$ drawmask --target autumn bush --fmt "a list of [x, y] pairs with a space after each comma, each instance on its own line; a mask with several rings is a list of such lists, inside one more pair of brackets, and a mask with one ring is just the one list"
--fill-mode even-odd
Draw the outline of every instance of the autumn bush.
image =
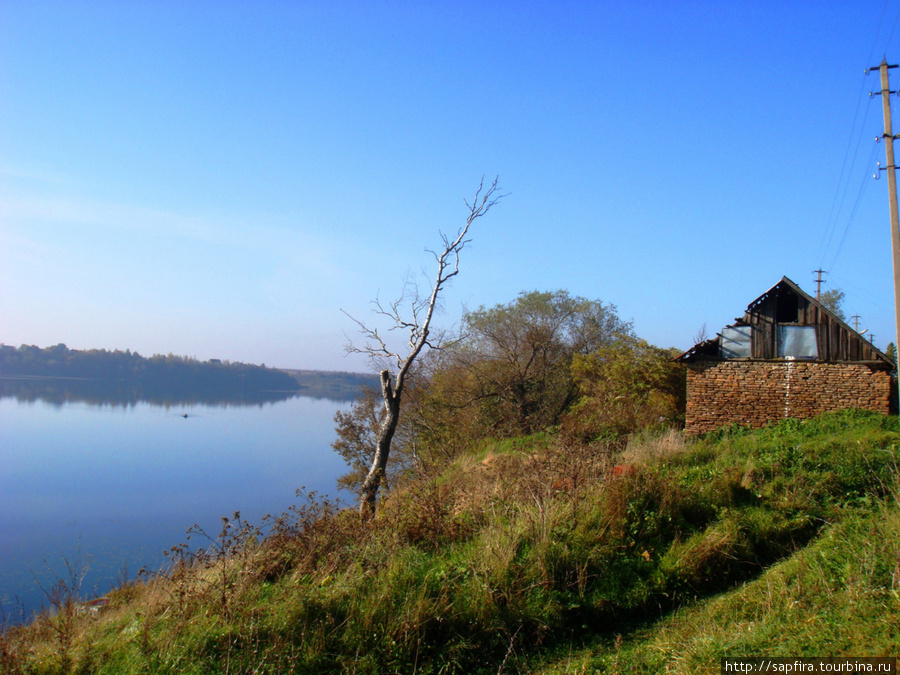
[[662, 428], [683, 423], [686, 385], [684, 366], [673, 361], [674, 352], [655, 347], [635, 337], [621, 336], [617, 340], [591, 353], [574, 357], [571, 366], [573, 381], [579, 392], [578, 398], [563, 417], [562, 428], [565, 433], [584, 440], [600, 437], [612, 438], [636, 433], [649, 428]]
[[[420, 358], [412, 372], [385, 476], [388, 489], [408, 474], [436, 476], [455, 459], [492, 440], [525, 437], [559, 429], [572, 441], [585, 444], [599, 438], [614, 442], [643, 430], [678, 426], [683, 422], [685, 379], [684, 367], [674, 362], [672, 350], [659, 349], [636, 337], [630, 324], [619, 319], [614, 305], [570, 295], [567, 291], [535, 292], [522, 293], [515, 301], [464, 313], [461, 338]], [[377, 391], [364, 390], [349, 410], [335, 414], [337, 437], [333, 445], [351, 469], [338, 481], [343, 488], [358, 489], [370, 466], [384, 405]]]

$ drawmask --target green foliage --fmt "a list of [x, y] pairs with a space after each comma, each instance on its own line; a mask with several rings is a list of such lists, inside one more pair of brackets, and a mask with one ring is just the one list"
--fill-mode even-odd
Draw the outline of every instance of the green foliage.
[[613, 437], [636, 432], [640, 429], [679, 422], [683, 418], [686, 388], [684, 367], [672, 361], [673, 353], [653, 346], [638, 338], [624, 336], [587, 355], [575, 354], [571, 367], [572, 377], [580, 395], [576, 403], [565, 417], [562, 426], [567, 433], [584, 440], [600, 437]]
[[[228, 527], [211, 544], [206, 562], [178, 568], [111, 596], [111, 606], [94, 619], [73, 611], [66, 654], [70, 672], [127, 673], [158, 672], [439, 673], [572, 672], [584, 667], [611, 671], [633, 663], [637, 672], [696, 672], [726, 654], [858, 654], [859, 644], [879, 653], [896, 653], [897, 572], [900, 535], [896, 457], [900, 428], [897, 418], [851, 411], [751, 432], [735, 430], [692, 441], [673, 431], [637, 436], [628, 443], [583, 443], [549, 432], [526, 439], [481, 442], [479, 453], [459, 454], [438, 476], [417, 476], [394, 488], [369, 522], [308, 495], [305, 504], [276, 519], [261, 542]], [[0, 642], [0, 656], [22, 672], [60, 672], [59, 640], [41, 622], [7, 631]]]
[[[358, 394], [350, 409], [336, 412], [334, 417], [336, 437], [331, 446], [351, 468], [337, 480], [338, 487], [358, 492], [361, 488], [370, 469], [376, 449], [377, 437], [382, 422], [384, 403], [379, 393], [365, 386]], [[389, 491], [398, 479], [411, 468], [423, 462], [415, 453], [416, 444], [410, 441], [414, 438], [413, 422], [415, 418], [411, 413], [402, 416], [393, 437], [391, 460], [386, 466], [383, 487]], [[407, 407], [416, 410], [419, 393], [413, 381], [406, 391]]]
[[456, 361], [453, 350], [443, 354], [431, 364], [431, 372], [426, 385], [420, 387], [409, 395], [405, 418], [401, 420], [415, 440], [418, 456], [423, 470], [431, 472], [444, 466], [455, 457], [468, 451], [484, 439], [496, 435], [496, 402], [492, 397], [479, 397], [477, 378], [468, 366]]
[[463, 318], [463, 339], [433, 357], [423, 369], [424, 380], [407, 408], [407, 425], [416, 444], [417, 457], [423, 469], [434, 470], [486, 439], [528, 435], [556, 426], [575, 399], [577, 390], [570, 367], [575, 356], [588, 354], [632, 333], [631, 325], [620, 320], [614, 306], [599, 301], [570, 296], [566, 291], [546, 292], [521, 293], [512, 303], [468, 312]]
[[894, 379], [894, 386], [892, 386], [892, 389], [896, 388], [897, 368], [896, 364], [898, 359], [897, 354], [897, 350], [896, 346], [893, 342], [889, 342], [886, 348], [885, 353], [888, 358], [895, 364], [891, 371], [891, 374]]
[[[415, 373], [415, 386], [408, 391], [398, 432], [400, 441], [390, 476], [395, 480], [410, 468], [433, 477], [457, 457], [491, 439], [527, 436], [562, 425], [569, 437], [580, 442], [599, 437], [611, 438], [682, 421], [685, 387], [683, 367], [672, 362], [672, 353], [652, 346], [633, 335], [631, 325], [620, 320], [613, 305], [569, 295], [566, 291], [536, 292], [523, 293], [511, 303], [469, 312], [463, 317], [463, 337], [449, 347], [422, 357]], [[380, 415], [378, 399], [371, 393], [359, 398], [350, 411], [336, 415], [338, 437], [333, 447], [352, 468], [340, 481], [339, 485], [357, 487], [371, 465]]]
[[349, 472], [341, 476], [337, 481], [338, 487], [358, 491], [361, 487], [370, 468], [375, 451], [377, 434], [380, 423], [380, 414], [384, 406], [377, 392], [370, 388], [364, 388], [358, 395], [350, 409], [337, 411], [334, 417], [336, 437], [331, 447], [343, 458], [350, 468]]
[[466, 313], [464, 320], [465, 339], [455, 356], [470, 374], [469, 396], [493, 404], [488, 412], [493, 428], [508, 434], [528, 434], [555, 424], [572, 400], [576, 390], [568, 367], [575, 355], [586, 355], [611, 343], [619, 336], [631, 334], [631, 326], [618, 318], [615, 307], [599, 301], [570, 296], [567, 291], [521, 293], [515, 302]]
[[820, 294], [819, 298], [819, 302], [841, 320], [845, 322], [846, 318], [842, 308], [842, 304], [845, 297], [845, 293], [839, 289], [831, 289]]

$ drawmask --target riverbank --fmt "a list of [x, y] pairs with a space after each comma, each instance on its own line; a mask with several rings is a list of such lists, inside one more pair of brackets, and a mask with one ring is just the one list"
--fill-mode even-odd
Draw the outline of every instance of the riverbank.
[[[718, 667], [718, 658], [727, 654], [895, 654], [900, 644], [891, 624], [898, 609], [891, 576], [899, 553], [896, 457], [900, 436], [897, 418], [846, 412], [805, 422], [787, 421], [763, 431], [731, 430], [694, 442], [675, 432], [633, 439], [626, 445], [566, 446], [553, 434], [482, 444], [434, 476], [418, 479], [389, 494], [370, 523], [311, 495], [286, 512], [263, 523], [264, 533], [230, 516], [218, 532], [194, 533], [199, 555], [173, 548], [169, 572], [116, 589], [96, 616], [78, 611], [62, 589], [54, 611], [2, 636], [4, 662], [28, 672], [264, 672], [583, 672], [627, 661], [638, 672], [696, 672]], [[735, 614], [736, 602], [749, 609]]]

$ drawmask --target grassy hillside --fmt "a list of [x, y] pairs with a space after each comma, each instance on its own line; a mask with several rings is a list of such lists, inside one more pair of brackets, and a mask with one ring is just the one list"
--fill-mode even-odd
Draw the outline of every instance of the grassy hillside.
[[719, 660], [722, 656], [761, 655], [787, 657], [897, 655], [900, 642], [900, 612], [898, 554], [900, 535], [900, 514], [895, 504], [852, 515], [825, 530], [816, 540], [787, 559], [768, 568], [760, 576], [732, 590], [683, 609], [659, 621], [632, 631], [603, 637], [540, 668], [545, 674], [605, 672], [659, 673], [720, 673]]
[[717, 672], [721, 655], [880, 655], [900, 652], [900, 523], [896, 455], [900, 429], [896, 418], [849, 412], [805, 422], [787, 421], [763, 431], [729, 430], [695, 442], [673, 432], [637, 438], [626, 444], [574, 444], [552, 434], [482, 444], [433, 475], [411, 480], [385, 497], [375, 519], [363, 525], [355, 515], [309, 496], [287, 512], [264, 523], [265, 537], [233, 518], [209, 538], [198, 532], [189, 544], [206, 546], [201, 553], [175, 548], [172, 570], [112, 592], [108, 605], [95, 613], [74, 602], [62, 581], [55, 596], [57, 611], [6, 632], [0, 642], [0, 666], [10, 672], [201, 673], [448, 673]]

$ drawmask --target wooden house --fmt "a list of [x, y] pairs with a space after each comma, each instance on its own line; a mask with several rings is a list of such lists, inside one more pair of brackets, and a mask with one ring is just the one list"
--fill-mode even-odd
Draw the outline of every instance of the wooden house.
[[777, 284], [749, 304], [744, 315], [711, 339], [699, 343], [677, 358], [688, 367], [687, 385], [686, 429], [687, 433], [702, 433], [733, 423], [761, 427], [783, 418], [808, 418], [827, 411], [856, 408], [888, 413], [891, 406], [893, 361], [785, 276]]

